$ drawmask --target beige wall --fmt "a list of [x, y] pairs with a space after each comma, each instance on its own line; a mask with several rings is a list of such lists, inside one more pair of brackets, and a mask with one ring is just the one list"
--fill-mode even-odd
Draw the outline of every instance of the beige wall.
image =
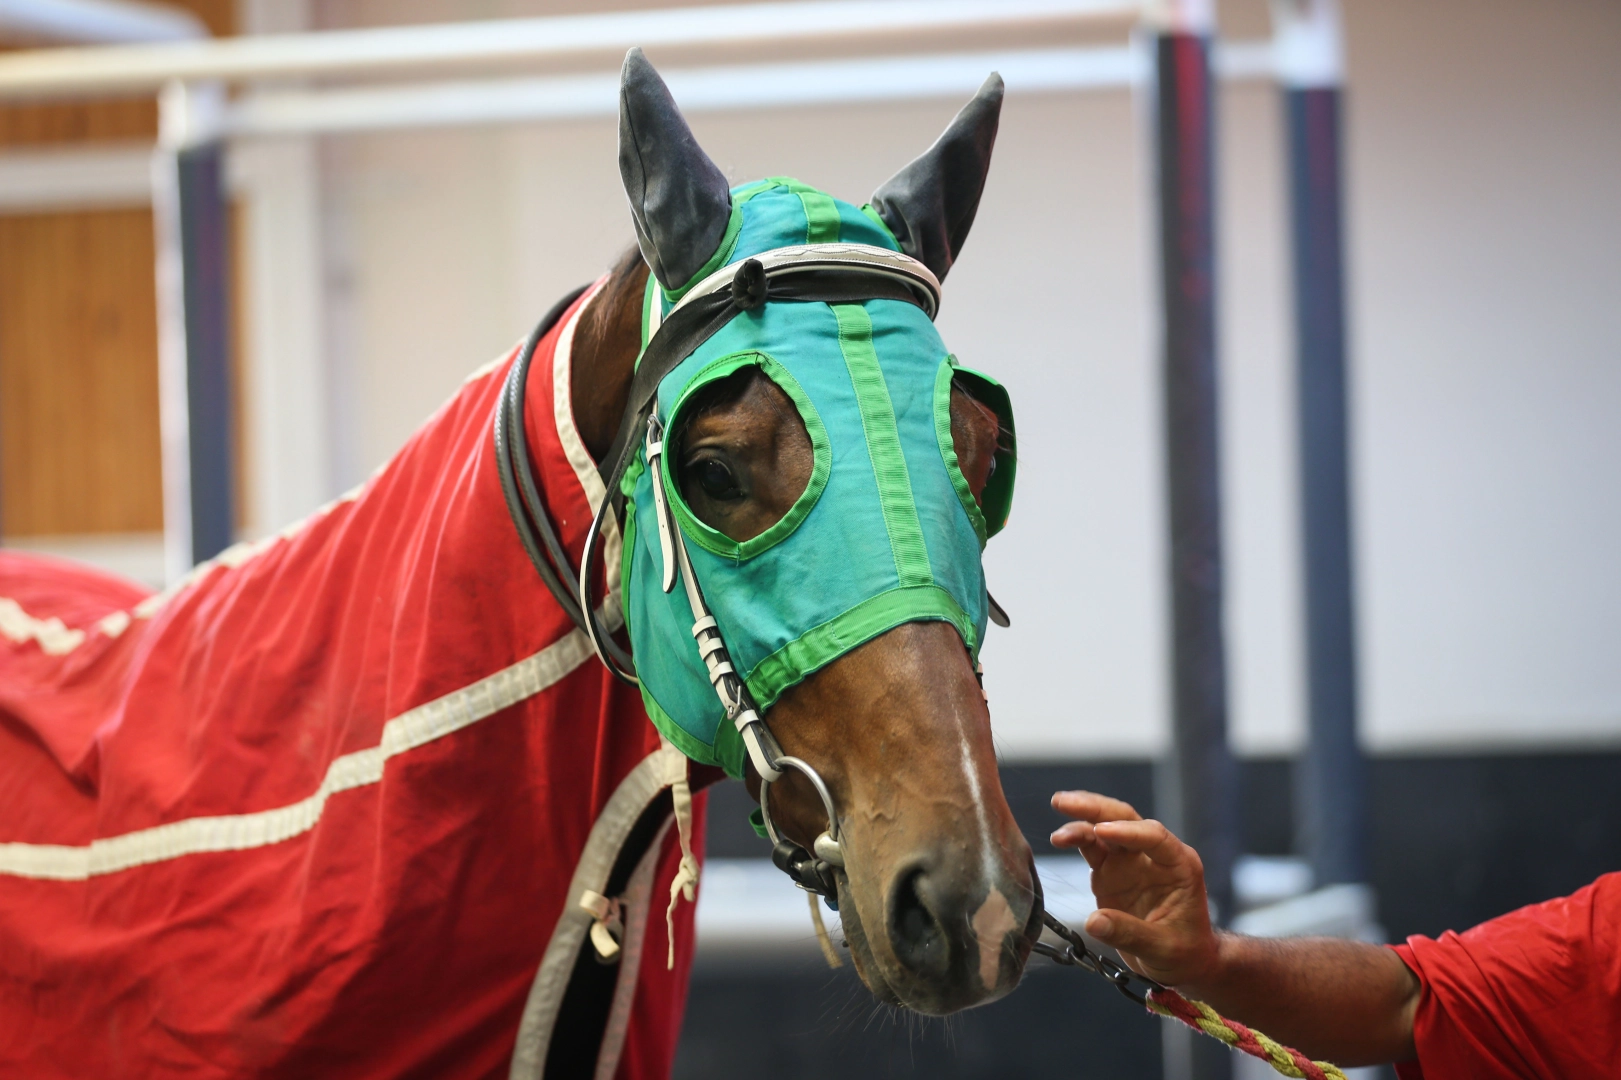
[[[1613, 554], [1621, 520], [1620, 295], [1621, 191], [1621, 5], [1603, 0], [1347, 0], [1356, 521], [1366, 740], [1377, 748], [1621, 737], [1621, 567]], [[975, 235], [948, 283], [941, 327], [953, 349], [1009, 384], [1019, 415], [1023, 457], [1014, 521], [987, 554], [990, 584], [1015, 621], [986, 645], [987, 684], [1005, 753], [1136, 754], [1159, 749], [1166, 733], [1158, 389], [1152, 348], [1150, 239], [1136, 106], [1125, 93], [1011, 96]], [[596, 275], [632, 237], [615, 169], [612, 120], [330, 140], [321, 147], [329, 343], [351, 479], [374, 468], [475, 366], [518, 338], [559, 293]], [[1229, 88], [1222, 100], [1223, 407], [1234, 740], [1244, 752], [1285, 750], [1299, 743], [1301, 692], [1284, 195], [1276, 94], [1256, 86]], [[936, 135], [955, 101], [694, 117], [699, 138], [735, 180], [786, 172], [857, 202]], [[352, 4], [318, 4], [321, 26], [532, 11], [517, 4]], [[1264, 7], [1232, 0], [1223, 13], [1237, 37], [1265, 33]]]
[[1380, 743], [1443, 741], [1456, 729], [1494, 738], [1614, 736], [1621, 731], [1621, 450], [1621, 206], [1621, 5], [1603, 0], [1471, 0], [1467, 3], [1366, 3], [1351, 5], [1352, 159], [1357, 497], [1366, 710], [1371, 738]]

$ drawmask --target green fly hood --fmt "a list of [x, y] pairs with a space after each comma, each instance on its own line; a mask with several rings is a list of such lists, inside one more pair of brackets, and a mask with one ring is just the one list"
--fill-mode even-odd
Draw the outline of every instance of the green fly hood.
[[[984, 544], [1007, 520], [1015, 469], [1012, 420], [1006, 394], [992, 379], [959, 365], [933, 326], [940, 285], [968, 231], [982, 190], [1003, 91], [994, 75], [935, 145], [858, 207], [790, 179], [770, 179], [731, 188], [703, 153], [651, 65], [634, 49], [625, 64], [621, 103], [620, 164], [644, 258], [651, 269], [644, 315], [644, 345], [623, 427], [603, 471], [617, 486], [623, 526], [622, 595], [636, 673], [649, 714], [662, 734], [689, 757], [742, 777], [748, 759], [767, 776], [772, 744], [761, 719], [783, 692], [842, 655], [903, 623], [928, 619], [950, 623], [976, 659], [992, 612], [980, 561]], [[715, 384], [748, 368], [769, 380], [796, 411], [811, 445], [810, 479], [788, 510], [756, 536], [739, 542], [701, 521], [682, 495], [678, 456], [684, 426]], [[977, 500], [959, 464], [952, 437], [951, 398], [955, 387], [995, 412], [1001, 425], [995, 467]]]

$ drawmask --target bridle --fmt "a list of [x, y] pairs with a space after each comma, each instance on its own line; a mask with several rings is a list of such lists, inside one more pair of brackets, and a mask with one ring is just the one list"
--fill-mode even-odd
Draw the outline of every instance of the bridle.
[[[888, 298], [915, 304], [932, 319], [938, 311], [941, 285], [925, 265], [901, 253], [862, 244], [807, 244], [774, 249], [714, 272], [692, 286], [657, 326], [638, 362], [620, 427], [598, 471], [607, 491], [587, 532], [581, 564], [576, 572], [542, 500], [524, 429], [525, 385], [538, 344], [585, 290], [579, 288], [558, 302], [529, 335], [506, 378], [494, 420], [494, 443], [502, 492], [524, 550], [564, 612], [588, 637], [601, 662], [621, 681], [638, 686], [633, 659], [611, 636], [619, 624], [608, 625], [592, 600], [595, 567], [608, 514], [623, 524], [626, 499], [619, 485], [641, 447], [656, 478], [665, 449], [665, 419], [657, 414], [657, 389], [665, 376], [736, 316], [771, 301], [849, 303]], [[652, 483], [658, 526], [663, 590], [670, 593], [678, 580], [683, 584], [693, 619], [691, 634], [728, 720], [734, 725], [760, 779], [761, 818], [773, 847], [773, 862], [801, 887], [838, 904], [834, 870], [844, 865], [837, 809], [830, 790], [814, 766], [781, 750], [735, 666], [690, 563], [686, 542], [668, 507], [662, 483]], [[829, 823], [808, 851], [780, 834], [771, 816], [769, 790], [787, 770], [802, 774], [820, 796]]]
[[[926, 267], [902, 254], [866, 245], [834, 244], [779, 248], [717, 271], [696, 284], [672, 309], [648, 342], [637, 367], [620, 428], [599, 471], [607, 491], [588, 530], [580, 569], [575, 572], [541, 498], [524, 431], [524, 393], [528, 372], [539, 343], [585, 290], [577, 289], [558, 302], [530, 334], [508, 374], [494, 418], [494, 441], [503, 495], [526, 553], [560, 606], [587, 635], [601, 661], [619, 679], [637, 686], [633, 660], [613, 639], [592, 601], [593, 568], [608, 513], [623, 523], [625, 498], [619, 486], [641, 440], [650, 470], [660, 468], [667, 430], [655, 407], [659, 381], [733, 318], [770, 300], [847, 303], [883, 298], [914, 303], [932, 319], [939, 308], [939, 281]], [[672, 591], [678, 579], [683, 583], [694, 620], [691, 631], [714, 689], [760, 777], [760, 805], [775, 864], [805, 890], [837, 909], [836, 869], [844, 866], [837, 808], [830, 790], [813, 765], [782, 752], [738, 673], [692, 568], [685, 540], [666, 503], [662, 481], [652, 486], [658, 523], [663, 590]], [[1286, 1076], [1344, 1076], [1288, 1049], [1090, 948], [1083, 936], [1044, 910], [1041, 921], [1064, 942], [1060, 947], [1034, 941], [1032, 951], [1058, 964], [1092, 972], [1110, 982], [1124, 996], [1264, 1060]], [[800, 772], [820, 797], [829, 823], [808, 851], [780, 834], [771, 816], [769, 790], [787, 771]], [[1006, 627], [1008, 617], [987, 593], [991, 621]], [[815, 922], [831, 956], [818, 913]]]

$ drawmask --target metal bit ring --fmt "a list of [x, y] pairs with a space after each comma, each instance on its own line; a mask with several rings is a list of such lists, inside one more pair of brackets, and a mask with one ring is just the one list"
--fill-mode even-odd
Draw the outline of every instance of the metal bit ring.
[[[838, 821], [833, 799], [824, 781], [813, 767], [798, 757], [784, 755], [776, 758], [775, 764], [779, 769], [785, 767], [793, 769], [806, 777], [819, 795], [829, 822], [828, 830], [818, 837], [813, 847], [815, 855], [832, 865], [842, 867], [844, 862]], [[763, 821], [769, 838], [774, 845], [783, 841], [774, 824], [769, 805], [769, 791], [772, 781], [762, 778], [760, 784], [760, 803]]]

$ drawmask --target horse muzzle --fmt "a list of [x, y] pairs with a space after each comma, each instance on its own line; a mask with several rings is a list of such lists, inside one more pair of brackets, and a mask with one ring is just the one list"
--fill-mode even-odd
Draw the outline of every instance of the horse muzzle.
[[881, 891], [882, 920], [862, 919], [859, 902], [840, 900], [847, 934], [862, 977], [878, 997], [927, 1015], [945, 1015], [998, 999], [1017, 986], [1032, 945], [1040, 933], [1041, 900], [1039, 883], [1027, 851], [1021, 864], [999, 867], [991, 874], [969, 871], [960, 855], [922, 853], [900, 862]]

